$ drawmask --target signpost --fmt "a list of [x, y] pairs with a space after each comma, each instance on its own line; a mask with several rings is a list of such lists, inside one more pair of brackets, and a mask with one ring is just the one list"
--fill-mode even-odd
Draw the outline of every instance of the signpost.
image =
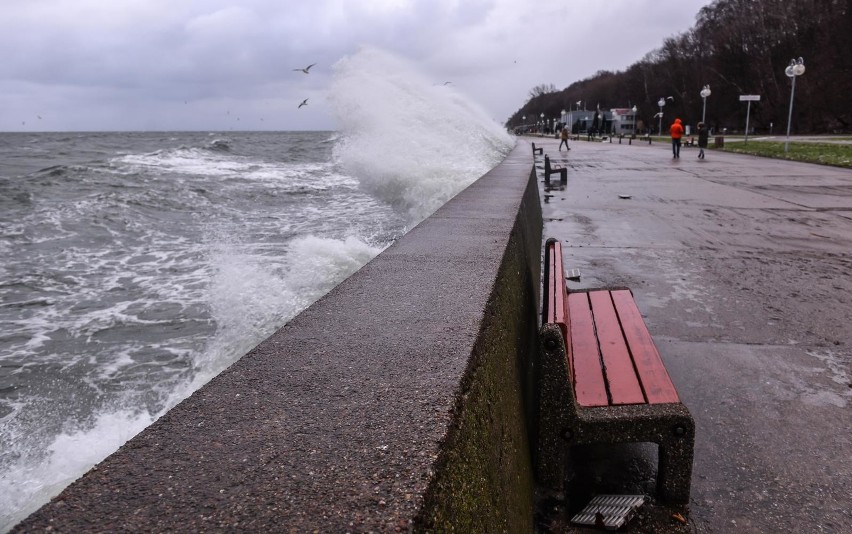
[[760, 101], [760, 95], [740, 95], [739, 98], [740, 101], [748, 101], [747, 110], [747, 114], [745, 132], [744, 144], [747, 143], [749, 129], [748, 131], [749, 122], [750, 110], [751, 101]]

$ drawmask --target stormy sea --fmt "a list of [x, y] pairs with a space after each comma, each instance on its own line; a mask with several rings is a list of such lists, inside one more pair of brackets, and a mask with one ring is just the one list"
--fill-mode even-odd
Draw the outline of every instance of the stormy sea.
[[339, 61], [327, 98], [338, 116], [339, 129], [325, 132], [108, 132], [0, 133], [0, 533], [10, 528], [386, 248], [424, 218], [503, 159], [515, 141], [464, 96], [424, 78], [394, 58], [372, 49]]

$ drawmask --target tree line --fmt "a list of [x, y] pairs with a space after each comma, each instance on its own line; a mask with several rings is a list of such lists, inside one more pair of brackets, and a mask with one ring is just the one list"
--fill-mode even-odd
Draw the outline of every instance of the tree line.
[[760, 102], [752, 102], [748, 128], [755, 133], [786, 133], [792, 81], [784, 72], [792, 59], [804, 58], [805, 74], [796, 77], [791, 134], [852, 132], [852, 0], [717, 0], [699, 10], [693, 29], [664, 40], [663, 45], [623, 71], [601, 71], [560, 91], [551, 85], [542, 84], [530, 91], [529, 100], [507, 120], [506, 126], [511, 129], [521, 126], [523, 117], [553, 117], [583, 101], [588, 109], [630, 108], [637, 105], [637, 126], [656, 129], [659, 98], [666, 98], [664, 127], [676, 117], [693, 126], [701, 120], [704, 101], [699, 92], [708, 85], [712, 93], [706, 100], [706, 123], [715, 131], [742, 132], [745, 127], [747, 103], [739, 100], [740, 95], [760, 95]]

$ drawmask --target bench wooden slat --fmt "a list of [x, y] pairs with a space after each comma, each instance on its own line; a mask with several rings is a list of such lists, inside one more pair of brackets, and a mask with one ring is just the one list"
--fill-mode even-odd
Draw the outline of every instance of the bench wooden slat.
[[565, 312], [565, 305], [567, 294], [567, 289], [564, 282], [564, 270], [561, 251], [561, 247], [553, 247], [550, 252], [553, 271], [550, 275], [549, 283], [551, 295], [553, 296], [552, 304], [552, 310], [548, 310], [551, 318], [551, 322], [559, 324], [564, 337], [568, 339], [568, 327]]
[[574, 388], [578, 404], [585, 407], [608, 406], [609, 402], [598, 347], [591, 307], [587, 293], [568, 293], [568, 300], [571, 336], [565, 339], [570, 339], [569, 362], [573, 370]]
[[622, 332], [613, 302], [609, 291], [596, 291], [588, 293], [590, 300], [600, 345], [601, 356], [605, 369], [612, 405], [643, 404], [646, 400], [634, 368], [632, 359]]
[[629, 290], [613, 290], [612, 299], [621, 322], [624, 335], [631, 350], [634, 363], [648, 403], [679, 403], [680, 399], [662, 360]]

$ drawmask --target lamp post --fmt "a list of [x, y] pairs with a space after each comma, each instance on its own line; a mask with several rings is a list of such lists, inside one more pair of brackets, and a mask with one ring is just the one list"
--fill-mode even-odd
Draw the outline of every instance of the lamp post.
[[804, 62], [802, 57], [799, 57], [798, 60], [792, 59], [790, 63], [785, 70], [785, 74], [792, 79], [792, 84], [790, 102], [788, 116], [788, 120], [787, 133], [785, 143], [785, 153], [788, 153], [788, 148], [790, 132], [795, 86], [796, 77], [804, 74], [805, 70]]
[[662, 126], [663, 108], [666, 104], [665, 99], [661, 97], [657, 103], [660, 108], [659, 117], [658, 135], [662, 135]]
[[636, 105], [635, 104], [632, 108], [633, 116], [633, 124], [632, 133], [631, 137], [635, 137], [637, 134], [636, 130], [637, 118], [637, 112], [638, 110]]
[[524, 133], [526, 133], [527, 126], [525, 120], [526, 122], [526, 117], [524, 114], [522, 117]]
[[705, 122], [706, 112], [706, 98], [711, 95], [710, 85], [705, 85], [700, 92], [700, 96], [702, 97], [703, 101], [702, 122]]

